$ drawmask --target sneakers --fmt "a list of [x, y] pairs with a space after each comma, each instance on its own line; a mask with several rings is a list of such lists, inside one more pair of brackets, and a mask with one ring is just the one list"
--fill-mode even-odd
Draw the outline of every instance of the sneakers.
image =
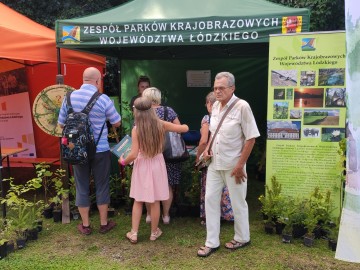
[[163, 223], [167, 225], [168, 224], [170, 223], [170, 216], [162, 216]]
[[[170, 222], [170, 216], [162, 216], [163, 223], [165, 224], [169, 224]], [[147, 224], [151, 223], [151, 217], [152, 216], [148, 215], [146, 217], [146, 223], [149, 223]]]
[[77, 227], [78, 230], [81, 234], [86, 235], [90, 235], [92, 231], [90, 226], [86, 226], [86, 227], [81, 223], [82, 224], [78, 224]]
[[106, 225], [101, 225], [99, 231], [99, 232], [103, 234], [106, 233], [112, 229], [116, 226], [116, 223], [115, 222], [110, 220], [111, 221], [108, 221]]

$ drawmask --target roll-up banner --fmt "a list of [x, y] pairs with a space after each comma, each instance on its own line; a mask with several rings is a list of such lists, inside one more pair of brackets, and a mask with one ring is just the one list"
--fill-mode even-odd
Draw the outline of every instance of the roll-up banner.
[[294, 197], [309, 197], [316, 187], [319, 187], [321, 192], [331, 191], [331, 197], [336, 208], [332, 213], [334, 217], [339, 217], [341, 208], [341, 191], [342, 183], [341, 179], [342, 171], [341, 157], [338, 152], [340, 143], [345, 137], [346, 99], [347, 93], [345, 75], [345, 32], [319, 32], [300, 34], [274, 35], [270, 36], [268, 89], [267, 128], [266, 169], [266, 183], [270, 184], [271, 177], [275, 176], [282, 185], [282, 193]]

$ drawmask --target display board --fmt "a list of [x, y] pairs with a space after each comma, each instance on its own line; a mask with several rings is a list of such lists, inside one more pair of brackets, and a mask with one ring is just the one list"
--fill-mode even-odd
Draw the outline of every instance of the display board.
[[269, 60], [268, 91], [266, 169], [266, 182], [270, 182], [271, 177], [275, 176], [282, 185], [284, 194], [292, 196], [308, 196], [317, 186], [322, 190], [330, 190], [336, 207], [334, 215], [340, 215], [341, 166], [338, 151], [340, 141], [345, 138], [346, 99], [345, 76], [345, 32], [325, 32], [321, 33], [295, 34], [270, 37]]
[[68, 91], [72, 91], [76, 89], [66, 85], [53, 85], [48, 87], [47, 87], [40, 92], [35, 99], [33, 105], [33, 116], [35, 121], [40, 128], [46, 133], [50, 135], [60, 137], [61, 135], [61, 129], [58, 125], [57, 122], [62, 102], [64, 97]]
[[33, 127], [31, 119], [31, 113], [29, 97], [29, 90], [25, 67], [21, 64], [17, 63], [5, 64], [1, 60], [1, 64], [0, 81], [0, 138], [2, 147], [15, 148], [24, 148], [28, 150], [12, 156], [17, 157], [36, 157], [36, 152]]

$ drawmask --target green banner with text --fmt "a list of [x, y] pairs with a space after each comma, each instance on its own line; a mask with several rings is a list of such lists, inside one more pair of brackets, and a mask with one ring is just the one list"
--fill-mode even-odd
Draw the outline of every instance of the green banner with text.
[[308, 196], [317, 186], [322, 191], [330, 190], [337, 209], [333, 213], [336, 217], [340, 214], [342, 178], [342, 158], [338, 151], [341, 140], [345, 138], [346, 99], [345, 76], [345, 32], [322, 32], [317, 33], [295, 34], [270, 36], [268, 90], [267, 129], [266, 166], [266, 180], [268, 184], [273, 175], [282, 185], [283, 194], [295, 197]]

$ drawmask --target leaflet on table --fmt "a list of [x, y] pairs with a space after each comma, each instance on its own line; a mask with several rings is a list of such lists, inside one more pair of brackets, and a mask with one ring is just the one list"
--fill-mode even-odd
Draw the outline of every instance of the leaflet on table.
[[131, 149], [132, 141], [131, 137], [128, 135], [126, 135], [121, 139], [122, 140], [110, 149], [112, 153], [116, 155], [118, 158], [123, 154], [124, 154], [124, 158], [127, 156]]

